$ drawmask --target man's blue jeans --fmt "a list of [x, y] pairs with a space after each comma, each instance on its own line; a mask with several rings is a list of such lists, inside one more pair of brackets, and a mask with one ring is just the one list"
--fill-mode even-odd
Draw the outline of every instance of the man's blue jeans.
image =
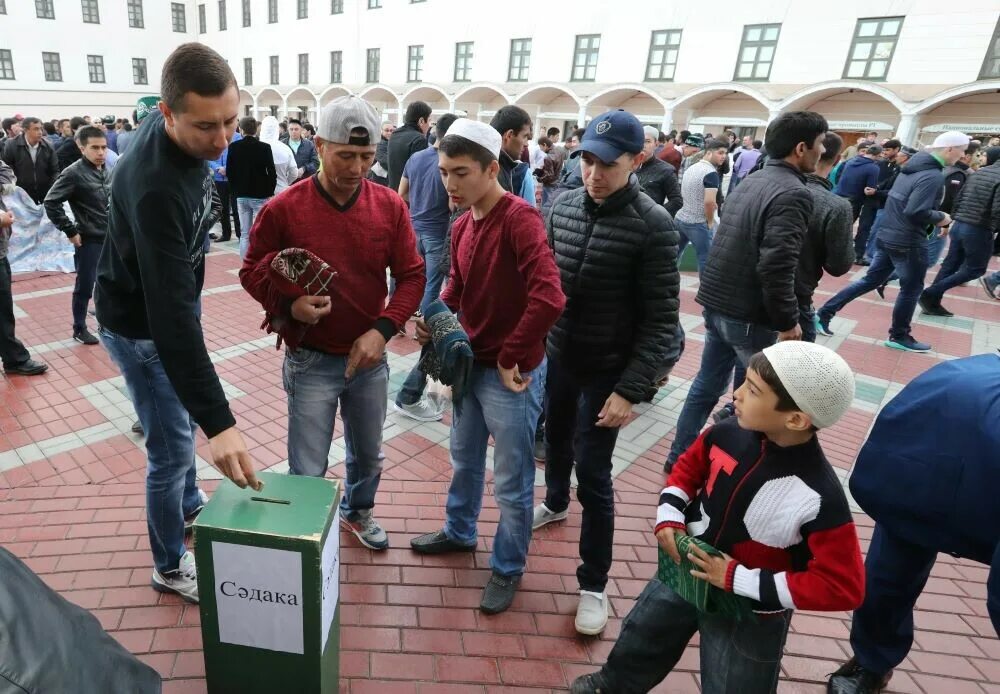
[[648, 583], [622, 624], [620, 635], [600, 673], [607, 685], [607, 692], [637, 693], [650, 691], [669, 674], [679, 661], [692, 637], [699, 633], [701, 688], [702, 694], [770, 694], [775, 691], [780, 673], [780, 662], [792, 614], [788, 611], [759, 619], [738, 621], [700, 612], [671, 588], [654, 578]]
[[875, 243], [878, 236], [878, 231], [882, 217], [884, 216], [885, 208], [881, 208], [876, 211], [874, 221], [870, 230], [864, 253], [864, 254], [869, 260], [873, 257], [875, 250]]
[[900, 339], [910, 335], [912, 318], [923, 286], [928, 264], [927, 248], [923, 245], [906, 248], [890, 246], [879, 240], [876, 244], [876, 251], [865, 276], [849, 284], [823, 305], [817, 313], [823, 320], [828, 321], [850, 302], [884, 284], [889, 280], [894, 271], [899, 275], [900, 291], [895, 301], [889, 339]]
[[707, 259], [712, 239], [712, 233], [706, 223], [688, 223], [675, 220], [674, 224], [679, 233], [678, 258], [680, 259], [689, 241], [694, 246], [700, 274]]
[[674, 439], [667, 460], [672, 464], [697, 438], [700, 431], [720, 397], [726, 392], [736, 366], [746, 368], [751, 356], [776, 342], [777, 333], [767, 327], [730, 318], [707, 308], [703, 312], [706, 330], [704, 346], [699, 371], [692, 384], [680, 414]]
[[[441, 267], [441, 259], [445, 249], [445, 238], [439, 235], [426, 234], [418, 236], [417, 248], [424, 260], [426, 281], [424, 295], [420, 304], [420, 311], [425, 311], [429, 305], [439, 297], [442, 285], [445, 279], [445, 274]], [[397, 397], [397, 405], [411, 405], [417, 403], [421, 398], [426, 387], [427, 377], [420, 369], [418, 365], [414, 365], [401, 387]]]
[[986, 273], [993, 248], [993, 235], [991, 230], [965, 223], [957, 220], [952, 226], [950, 234], [951, 239], [948, 253], [935, 280], [923, 293], [929, 297], [939, 301], [945, 292], [968, 281], [977, 279]]
[[537, 423], [541, 412], [547, 365], [544, 360], [536, 369], [520, 374], [531, 381], [525, 392], [515, 393], [504, 386], [497, 368], [478, 365], [474, 366], [469, 389], [462, 402], [461, 413], [453, 413], [450, 447], [453, 476], [447, 499], [445, 533], [451, 539], [466, 546], [477, 542], [477, 523], [483, 500], [487, 445], [491, 435], [494, 441], [494, 492], [500, 512], [500, 519], [493, 545], [491, 568], [503, 577], [521, 575], [524, 571], [531, 533], [535, 471], [533, 448]]
[[902, 662], [911, 648], [914, 635], [913, 609], [927, 581], [937, 556], [936, 550], [913, 544], [890, 532], [882, 524], [876, 523], [865, 563], [866, 586], [864, 603], [854, 612], [850, 640], [854, 654], [863, 668], [879, 675], [884, 675]]
[[286, 352], [283, 368], [283, 380], [288, 399], [289, 426], [288, 447], [290, 474], [320, 477], [326, 473], [338, 404], [342, 404], [342, 414], [347, 450], [345, 491], [341, 503], [341, 513], [351, 521], [356, 517], [355, 512], [373, 508], [382, 470], [382, 435], [387, 403], [388, 367], [385, 357], [376, 365], [359, 371], [351, 378], [345, 378], [347, 355], [332, 355], [304, 348]]
[[147, 458], [146, 496], [149, 539], [155, 567], [161, 573], [175, 570], [186, 549], [184, 542], [184, 518], [201, 505], [196, 484], [195, 439], [194, 434], [196, 426], [169, 381], [152, 340], [126, 338], [101, 327], [98, 332], [104, 346], [122, 374], [134, 407], [145, 434]]
[[237, 210], [241, 232], [239, 244], [239, 250], [241, 259], [245, 258], [250, 242], [250, 230], [257, 215], [263, 206], [270, 198], [257, 199], [255, 198], [237, 198]]

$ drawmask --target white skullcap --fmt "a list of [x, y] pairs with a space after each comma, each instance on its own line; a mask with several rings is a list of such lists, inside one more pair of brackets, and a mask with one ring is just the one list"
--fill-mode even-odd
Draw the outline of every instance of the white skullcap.
[[643, 131], [645, 136], [652, 138], [655, 142], [659, 137], [659, 133], [658, 129], [652, 126], [643, 126]]
[[829, 348], [810, 342], [790, 340], [777, 343], [762, 350], [782, 384], [799, 409], [808, 415], [816, 427], [825, 428], [834, 425], [851, 405], [855, 391], [855, 382], [853, 372], [845, 360]]
[[447, 137], [455, 136], [465, 138], [482, 146], [499, 159], [502, 143], [501, 135], [497, 130], [488, 124], [466, 118], [459, 118], [452, 123], [446, 132]]
[[931, 146], [931, 148], [937, 148], [958, 147], [967, 148], [970, 142], [970, 137], [962, 132], [956, 131], [948, 131], [938, 135]]

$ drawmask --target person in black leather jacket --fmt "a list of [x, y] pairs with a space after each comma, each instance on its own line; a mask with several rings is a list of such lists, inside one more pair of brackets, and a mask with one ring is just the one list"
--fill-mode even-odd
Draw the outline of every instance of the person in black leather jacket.
[[628, 421], [633, 405], [643, 401], [667, 358], [667, 350], [678, 327], [679, 277], [676, 264], [678, 237], [668, 212], [643, 193], [632, 170], [643, 161], [643, 129], [636, 117], [619, 109], [594, 118], [573, 156], [582, 156], [583, 188], [564, 193], [555, 202], [546, 223], [567, 302], [563, 314], [549, 332], [547, 343], [546, 501], [535, 509], [533, 528], [567, 518], [570, 495], [570, 475], [575, 463], [578, 484], [577, 495], [584, 508], [580, 547], [582, 563], [577, 572], [581, 595], [575, 625], [580, 634], [599, 634], [607, 622], [608, 601], [605, 590], [612, 559], [614, 507], [611, 473], [612, 457], [620, 427]]
[[806, 187], [806, 174], [814, 171], [824, 150], [823, 141], [829, 127], [824, 117], [814, 111], [785, 112], [769, 124], [765, 139], [769, 160], [761, 170], [746, 177], [728, 199], [726, 212], [717, 230], [701, 275], [696, 301], [704, 307], [706, 335], [701, 364], [680, 415], [674, 440], [665, 466], [668, 470], [682, 453], [694, 442], [717, 400], [726, 390], [734, 367], [738, 367], [734, 387], [742, 385], [742, 371], [752, 355], [779, 340], [800, 339], [799, 303], [795, 290], [796, 271], [813, 208], [812, 198]]
[[[87, 328], [86, 321], [87, 309], [95, 286], [98, 261], [107, 232], [110, 185], [110, 175], [105, 167], [107, 141], [102, 131], [95, 126], [84, 126], [77, 131], [76, 138], [82, 157], [63, 170], [44, 199], [46, 215], [67, 237], [74, 247], [74, 262], [76, 269], [76, 280], [72, 297], [73, 339], [87, 345], [95, 345], [100, 342]], [[63, 207], [68, 202], [75, 218], [70, 220]]]
[[679, 180], [671, 165], [653, 155], [656, 147], [659, 132], [651, 126], [644, 126], [644, 144], [643, 151], [645, 159], [639, 166], [636, 172], [641, 190], [650, 197], [659, 205], [664, 205], [672, 218], [683, 205], [683, 199]]

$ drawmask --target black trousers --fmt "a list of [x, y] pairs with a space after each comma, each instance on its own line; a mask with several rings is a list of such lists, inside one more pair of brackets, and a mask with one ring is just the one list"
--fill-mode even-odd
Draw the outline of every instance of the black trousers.
[[235, 198], [230, 189], [228, 181], [221, 181], [215, 180], [214, 183], [221, 202], [222, 210], [220, 221], [223, 233], [220, 241], [227, 241], [232, 238], [234, 226], [237, 238], [241, 234]]
[[72, 299], [73, 329], [74, 333], [86, 328], [86, 318], [88, 306], [93, 294], [96, 279], [98, 263], [103, 245], [102, 241], [95, 242], [85, 242], [74, 250], [74, 261], [76, 272], [76, 279]]
[[568, 507], [570, 499], [570, 479], [575, 461], [578, 485], [577, 496], [584, 509], [579, 547], [582, 564], [577, 571], [580, 589], [593, 592], [604, 592], [613, 556], [614, 520], [614, 501], [612, 481], [612, 456], [620, 429], [596, 427], [597, 417], [620, 377], [620, 372], [589, 374], [582, 378], [567, 369], [556, 359], [549, 359], [546, 386], [546, 505], [552, 512], [561, 512]]
[[0, 356], [5, 367], [12, 367], [26, 362], [30, 357], [29, 353], [21, 342], [15, 337], [15, 321], [13, 309], [11, 270], [9, 262], [5, 255], [0, 262]]

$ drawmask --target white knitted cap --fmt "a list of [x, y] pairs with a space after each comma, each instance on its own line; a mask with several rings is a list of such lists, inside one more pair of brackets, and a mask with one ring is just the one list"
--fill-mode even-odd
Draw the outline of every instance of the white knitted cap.
[[968, 147], [970, 140], [970, 136], [958, 131], [948, 131], [938, 135], [932, 144], [930, 148], [964, 147]]
[[446, 133], [447, 137], [455, 136], [467, 139], [480, 145], [499, 159], [500, 152], [502, 147], [502, 138], [497, 130], [488, 124], [466, 118], [459, 118], [454, 121]]
[[782, 384], [801, 411], [808, 415], [816, 427], [825, 428], [834, 425], [850, 406], [855, 394], [855, 382], [852, 370], [843, 358], [829, 348], [810, 342], [789, 340], [778, 343], [762, 350]]

